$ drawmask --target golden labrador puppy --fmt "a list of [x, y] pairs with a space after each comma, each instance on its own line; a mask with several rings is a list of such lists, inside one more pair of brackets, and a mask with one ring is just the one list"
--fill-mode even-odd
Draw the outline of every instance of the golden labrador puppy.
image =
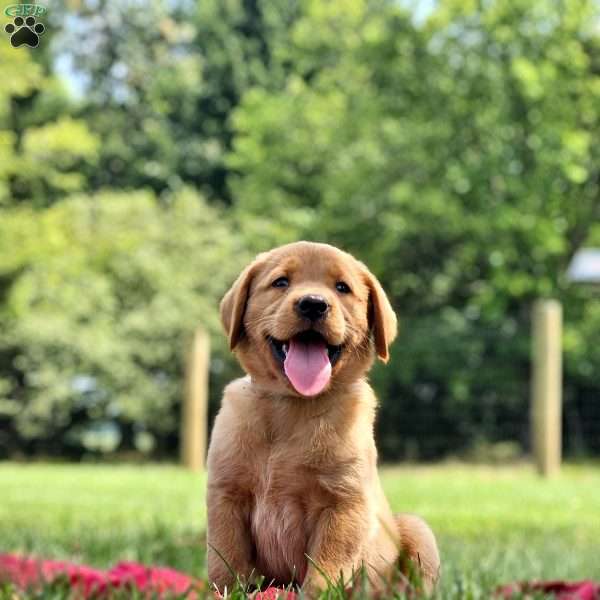
[[234, 582], [231, 570], [247, 581], [259, 574], [281, 586], [294, 580], [311, 596], [327, 585], [323, 573], [336, 582], [342, 574], [346, 582], [364, 567], [375, 590], [382, 585], [382, 578], [398, 565], [400, 556], [413, 560], [428, 591], [438, 577], [439, 559], [435, 538], [427, 525], [416, 516], [393, 515], [379, 483], [373, 428], [377, 401], [365, 377], [376, 355], [387, 362], [389, 346], [396, 334], [396, 317], [379, 282], [362, 263], [346, 253], [326, 244], [298, 242], [259, 255], [243, 272], [221, 302], [221, 317], [229, 342], [248, 375], [228, 385], [212, 433], [208, 457], [208, 577], [221, 591]]

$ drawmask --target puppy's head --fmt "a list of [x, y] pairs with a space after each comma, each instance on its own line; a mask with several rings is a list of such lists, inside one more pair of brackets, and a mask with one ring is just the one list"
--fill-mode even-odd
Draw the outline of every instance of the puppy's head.
[[244, 368], [255, 380], [275, 391], [310, 397], [318, 395], [335, 385], [350, 382], [364, 375], [372, 363], [375, 352], [383, 362], [388, 360], [388, 348], [396, 334], [396, 317], [380, 284], [364, 265], [348, 254], [328, 245], [299, 241], [261, 254], [241, 274], [221, 302], [221, 318], [232, 350], [234, 349]]

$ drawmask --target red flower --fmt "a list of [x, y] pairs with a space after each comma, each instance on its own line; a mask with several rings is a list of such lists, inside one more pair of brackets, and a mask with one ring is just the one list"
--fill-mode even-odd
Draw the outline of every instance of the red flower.
[[84, 598], [101, 596], [111, 589], [120, 588], [136, 588], [141, 591], [161, 595], [168, 594], [181, 595], [187, 593], [187, 598], [197, 598], [197, 592], [203, 588], [202, 582], [170, 568], [158, 567], [149, 567], [133, 562], [121, 562], [111, 569], [106, 571], [62, 561], [42, 560], [7, 554], [0, 554], [0, 581], [8, 581], [23, 589], [35, 588], [45, 583], [50, 583], [61, 578], [67, 578], [72, 588], [77, 589]]

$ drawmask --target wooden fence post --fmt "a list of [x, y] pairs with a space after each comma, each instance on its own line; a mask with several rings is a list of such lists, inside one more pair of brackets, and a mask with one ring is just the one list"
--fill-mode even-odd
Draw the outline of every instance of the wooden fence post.
[[545, 477], [558, 473], [561, 464], [562, 444], [562, 310], [560, 302], [553, 300], [539, 300], [534, 304], [533, 311], [532, 350], [533, 367], [532, 372], [531, 429], [533, 453], [538, 472]]
[[186, 386], [182, 409], [181, 432], [181, 459], [184, 466], [193, 471], [202, 471], [205, 466], [205, 460], [207, 441], [208, 382], [210, 353], [209, 336], [202, 328], [198, 328], [194, 336], [187, 363]]

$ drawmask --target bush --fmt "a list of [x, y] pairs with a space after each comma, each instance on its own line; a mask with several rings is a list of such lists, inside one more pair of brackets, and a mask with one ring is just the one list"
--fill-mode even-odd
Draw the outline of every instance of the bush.
[[[181, 396], [186, 347], [196, 326], [220, 333], [217, 311], [218, 300], [246, 259], [221, 213], [188, 190], [160, 201], [149, 192], [121, 193], [106, 191], [90, 197], [73, 197], [43, 211], [16, 209], [6, 212], [0, 226], [0, 274], [5, 301], [2, 306], [0, 348], [3, 370], [0, 374], [0, 421], [3, 433], [0, 439], [0, 455], [5, 455], [21, 445], [27, 451], [59, 453], [64, 443], [70, 453], [80, 454], [85, 450], [129, 449], [137, 442], [145, 449], [171, 450], [178, 430], [178, 408]], [[214, 360], [219, 364], [219, 345], [217, 341]]]

